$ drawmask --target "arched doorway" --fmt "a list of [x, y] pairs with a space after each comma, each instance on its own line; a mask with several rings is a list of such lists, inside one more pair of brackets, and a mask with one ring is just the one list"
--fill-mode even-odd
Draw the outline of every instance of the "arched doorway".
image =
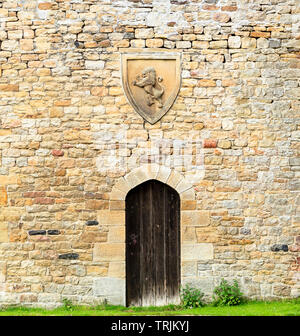
[[180, 275], [180, 197], [176, 190], [166, 184], [156, 180], [149, 180], [137, 186], [128, 192], [126, 199], [126, 302], [127, 306], [132, 305], [144, 306], [151, 305], [164, 305], [174, 303], [179, 303]]

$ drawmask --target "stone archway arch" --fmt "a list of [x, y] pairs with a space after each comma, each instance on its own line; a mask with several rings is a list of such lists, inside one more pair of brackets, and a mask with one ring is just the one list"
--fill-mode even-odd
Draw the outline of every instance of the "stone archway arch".
[[154, 179], [164, 183], [170, 186], [176, 190], [180, 196], [180, 200], [195, 200], [195, 192], [192, 184], [188, 182], [182, 174], [175, 170], [161, 165], [155, 164], [146, 164], [135, 169], [134, 169], [123, 177], [120, 177], [115, 184], [110, 194], [110, 201], [121, 201], [125, 200], [127, 193], [132, 189], [138, 185], [148, 180]]

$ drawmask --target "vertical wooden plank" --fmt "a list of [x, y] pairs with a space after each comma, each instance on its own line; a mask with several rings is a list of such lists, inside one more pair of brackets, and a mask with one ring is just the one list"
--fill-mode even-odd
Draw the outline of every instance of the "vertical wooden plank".
[[165, 220], [166, 242], [166, 283], [167, 299], [167, 303], [168, 305], [171, 300], [172, 302], [172, 276], [171, 276], [173, 271], [172, 268], [172, 244], [171, 240], [172, 236], [171, 219], [172, 218], [171, 205], [172, 200], [171, 199], [170, 191], [168, 187], [169, 186], [165, 186], [166, 191], [165, 196], [165, 209], [164, 214]]
[[174, 212], [175, 216], [174, 221], [174, 239], [177, 241], [173, 244], [177, 247], [173, 248], [176, 250], [175, 267], [176, 271], [174, 286], [174, 298], [177, 298], [179, 304], [179, 297], [181, 278], [181, 254], [180, 233], [180, 197], [178, 193], [174, 190], [174, 194], [175, 198], [174, 203]]
[[179, 300], [180, 282], [180, 262], [181, 258], [180, 253], [180, 198], [177, 192], [174, 189], [174, 199], [172, 203], [173, 205], [174, 213], [174, 217], [173, 219], [174, 223], [173, 227], [174, 243], [172, 242], [174, 245], [173, 249], [176, 251], [176, 258], [174, 258], [174, 270], [175, 268], [176, 272], [174, 275], [174, 280], [173, 291], [174, 299], [178, 298]]
[[180, 217], [179, 210], [180, 212], [179, 196], [176, 191], [168, 186], [166, 186], [168, 190], [166, 198], [166, 206], [165, 210], [166, 222], [167, 227], [166, 228], [167, 235], [166, 244], [167, 255], [166, 259], [167, 273], [167, 291], [168, 303], [174, 303], [178, 298], [180, 282], [180, 234], [180, 227], [179, 223]]
[[152, 186], [153, 190], [153, 208], [152, 219], [154, 242], [154, 253], [153, 258], [154, 264], [153, 273], [155, 288], [155, 293], [156, 297], [155, 302], [156, 305], [161, 305], [165, 304], [166, 300], [166, 282], [165, 267], [166, 263], [165, 248], [165, 241], [164, 218], [164, 209], [165, 211], [164, 197], [165, 189], [163, 184], [153, 180]]
[[140, 246], [141, 238], [139, 230], [139, 224], [138, 220], [140, 208], [138, 202], [139, 202], [138, 193], [133, 191], [128, 194], [126, 200], [126, 299], [126, 305], [134, 305], [139, 303], [138, 299], [140, 296], [140, 281], [141, 283], [139, 267], [140, 259]]
[[146, 182], [141, 185], [140, 193], [141, 205], [141, 219], [139, 224], [141, 228], [142, 232], [141, 249], [142, 251], [140, 261], [141, 276], [142, 300], [142, 305], [146, 305], [145, 306], [153, 304], [153, 296], [152, 292], [154, 287], [153, 280], [152, 272], [153, 264], [153, 243], [152, 220], [152, 199], [151, 184]]

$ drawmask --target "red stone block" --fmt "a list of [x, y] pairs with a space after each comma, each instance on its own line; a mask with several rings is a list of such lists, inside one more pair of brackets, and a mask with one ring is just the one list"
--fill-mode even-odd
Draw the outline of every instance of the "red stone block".
[[206, 148], [216, 148], [217, 146], [217, 140], [211, 139], [206, 139], [205, 138], [203, 147]]
[[45, 205], [50, 204], [54, 204], [55, 200], [53, 198], [41, 197], [37, 197], [39, 198], [35, 198], [34, 203], [37, 204], [43, 204]]
[[64, 154], [65, 153], [61, 150], [52, 150], [52, 155], [55, 156], [63, 156]]
[[218, 7], [214, 5], [210, 5], [206, 4], [208, 5], [203, 5], [203, 10], [216, 10], [220, 7]]
[[300, 252], [300, 246], [298, 245], [294, 245], [290, 246], [290, 249], [288, 249], [292, 252]]
[[111, 44], [110, 40], [104, 40], [100, 42], [99, 43], [99, 47], [110, 47], [111, 45]]
[[224, 6], [220, 8], [222, 9], [220, 10], [225, 11], [231, 11], [229, 12], [237, 11], [237, 7], [235, 6]]
[[24, 195], [25, 198], [30, 198], [43, 197], [45, 196], [45, 192], [39, 191], [33, 191], [31, 192], [25, 192]]

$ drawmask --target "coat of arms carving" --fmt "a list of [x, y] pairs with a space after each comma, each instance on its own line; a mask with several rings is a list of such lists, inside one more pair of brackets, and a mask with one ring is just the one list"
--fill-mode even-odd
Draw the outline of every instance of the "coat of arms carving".
[[152, 124], [156, 123], [159, 120], [166, 114], [173, 104], [178, 94], [181, 83], [181, 57], [180, 53], [169, 52], [145, 51], [140, 52], [133, 52], [121, 54], [122, 68], [122, 81], [124, 90], [129, 103], [133, 106], [134, 110], [138, 113], [147, 121]]

